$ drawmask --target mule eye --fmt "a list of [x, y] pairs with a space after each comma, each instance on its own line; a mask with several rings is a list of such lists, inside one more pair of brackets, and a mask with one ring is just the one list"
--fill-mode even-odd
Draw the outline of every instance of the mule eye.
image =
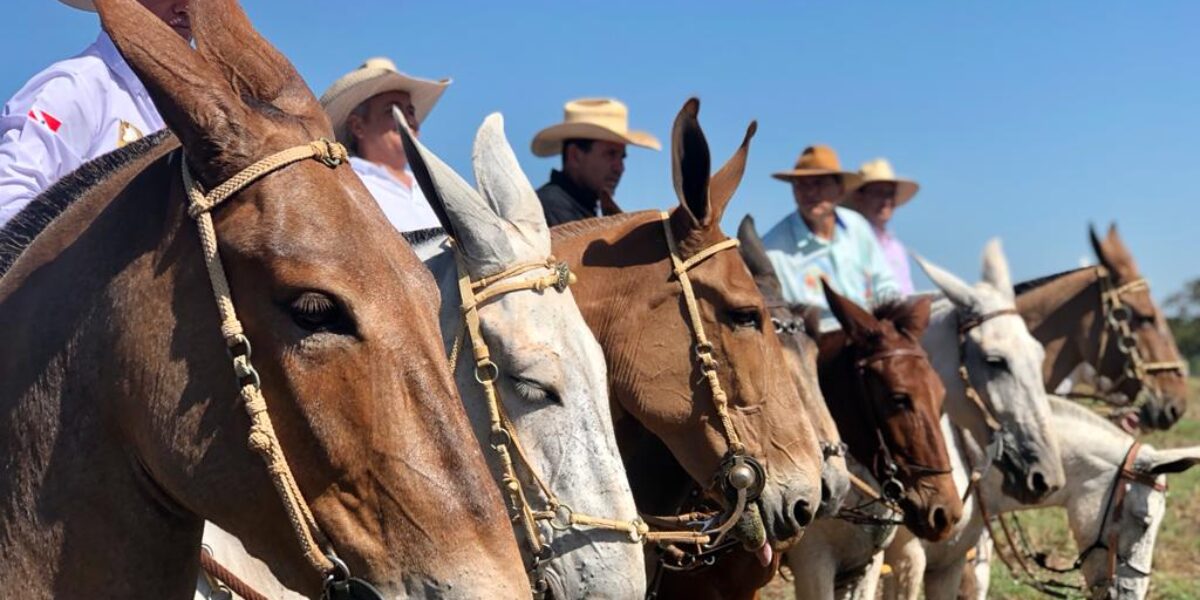
[[515, 390], [525, 401], [532, 403], [542, 403], [551, 402], [557, 404], [562, 404], [561, 399], [552, 391], [546, 386], [534, 380], [516, 376], [509, 376]]
[[906, 409], [911, 409], [913, 405], [912, 397], [909, 394], [900, 392], [892, 393], [892, 401], [899, 406]]
[[760, 312], [756, 309], [739, 309], [729, 311], [728, 315], [731, 322], [738, 328], [753, 328], [757, 329], [761, 327], [761, 319]]
[[1004, 357], [992, 355], [985, 358], [986, 363], [994, 368], [1002, 370], [1008, 370], [1008, 362]]
[[316, 332], [331, 330], [343, 323], [342, 313], [337, 303], [329, 296], [323, 293], [310, 291], [301, 294], [291, 303], [289, 309], [294, 322], [303, 329]]

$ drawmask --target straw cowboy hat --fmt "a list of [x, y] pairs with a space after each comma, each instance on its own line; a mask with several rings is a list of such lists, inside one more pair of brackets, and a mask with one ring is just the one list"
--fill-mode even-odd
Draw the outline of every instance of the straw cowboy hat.
[[533, 154], [540, 157], [553, 156], [562, 153], [562, 143], [569, 139], [587, 139], [634, 145], [657, 150], [661, 150], [661, 144], [652, 134], [628, 129], [628, 110], [626, 105], [616, 99], [594, 98], [571, 100], [564, 105], [564, 122], [546, 128], [536, 134], [531, 144]]
[[92, 12], [96, 12], [93, 0], [60, 0], [62, 3], [77, 9]]
[[334, 82], [319, 99], [332, 122], [337, 140], [346, 143], [349, 134], [346, 128], [347, 119], [356, 107], [374, 96], [391, 91], [408, 92], [415, 110], [416, 121], [421, 124], [452, 80], [448, 78], [435, 81], [413, 77], [398, 71], [394, 63], [389, 58], [378, 57], [368, 59], [363, 65]]
[[896, 184], [895, 201], [895, 207], [899, 207], [909, 201], [917, 192], [920, 186], [914, 181], [897, 178], [889, 161], [883, 158], [879, 158], [862, 164], [858, 174], [860, 178], [859, 189], [870, 183], [881, 182], [888, 182]]
[[802, 178], [825, 175], [840, 175], [842, 179], [845, 193], [849, 193], [858, 187], [859, 175], [851, 172], [843, 171], [836, 153], [832, 148], [826, 145], [814, 145], [805, 148], [797, 160], [793, 169], [772, 174], [774, 178], [789, 182]]

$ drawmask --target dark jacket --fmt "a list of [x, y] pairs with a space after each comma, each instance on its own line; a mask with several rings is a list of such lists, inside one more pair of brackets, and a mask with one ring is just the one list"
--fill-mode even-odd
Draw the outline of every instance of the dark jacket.
[[542, 205], [548, 225], [552, 226], [569, 222], [586, 219], [598, 216], [599, 202], [597, 195], [576, 185], [559, 170], [551, 170], [550, 181], [537, 190], [538, 197]]

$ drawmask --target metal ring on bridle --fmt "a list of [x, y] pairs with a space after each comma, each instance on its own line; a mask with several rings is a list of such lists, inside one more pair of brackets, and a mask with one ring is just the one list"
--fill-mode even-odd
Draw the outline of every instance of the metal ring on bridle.
[[564, 503], [560, 503], [552, 509], [553, 515], [547, 522], [551, 528], [560, 531], [567, 531], [572, 528], [574, 519], [574, 511], [570, 506]]
[[481, 384], [485, 384], [495, 382], [499, 377], [499, 370], [497, 365], [493, 362], [489, 360], [485, 360], [474, 367], [474, 376], [476, 381]]

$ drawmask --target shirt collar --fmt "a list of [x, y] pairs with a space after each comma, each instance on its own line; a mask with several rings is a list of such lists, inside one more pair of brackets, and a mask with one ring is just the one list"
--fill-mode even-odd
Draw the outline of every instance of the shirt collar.
[[[798, 211], [794, 211], [791, 217], [793, 234], [798, 246], [804, 245], [810, 243], [830, 244], [833, 240], [827, 240], [817, 237], [811, 230]], [[837, 230], [846, 230], [846, 225], [840, 214], [839, 209], [835, 207], [835, 240], [837, 235]]]
[[[357, 172], [368, 174], [372, 176], [384, 178], [397, 185], [407, 188], [409, 187], [399, 180], [384, 166], [365, 159], [358, 156], [351, 156], [350, 161]], [[405, 172], [412, 176], [412, 170], [406, 165]]]
[[549, 182], [561, 188], [580, 206], [591, 214], [596, 214], [599, 202], [599, 196], [593, 192], [577, 185], [567, 176], [561, 171], [554, 169], [551, 173]]

